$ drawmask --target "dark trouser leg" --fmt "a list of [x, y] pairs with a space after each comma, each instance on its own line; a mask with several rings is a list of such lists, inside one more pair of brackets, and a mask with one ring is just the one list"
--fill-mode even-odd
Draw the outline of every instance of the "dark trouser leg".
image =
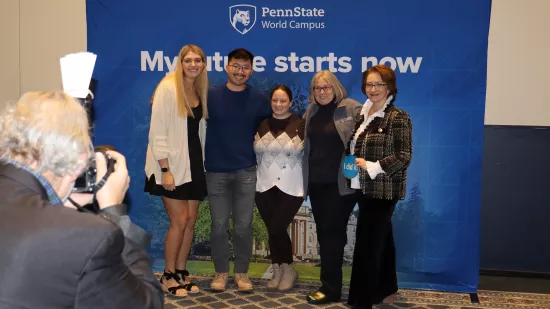
[[265, 223], [269, 234], [269, 243], [272, 260], [272, 263], [277, 264], [287, 263], [289, 264], [293, 262], [292, 253], [292, 245], [287, 230], [295, 215], [303, 202], [303, 198], [289, 195], [283, 192], [276, 187], [272, 187], [271, 189], [262, 193], [256, 192], [256, 204]]
[[235, 231], [233, 241], [235, 253], [234, 270], [235, 273], [248, 273], [248, 269], [252, 252], [252, 221], [254, 206], [254, 201], [256, 185], [256, 167], [251, 167], [234, 172], [235, 178], [233, 182], [233, 202], [232, 215], [234, 230]]
[[397, 200], [386, 200], [361, 197], [359, 201], [359, 215], [356, 233], [356, 240], [348, 304], [360, 307], [370, 308], [373, 304], [379, 303], [386, 297], [397, 292], [397, 285], [395, 251], [391, 219]]
[[321, 274], [320, 279], [322, 284], [320, 291], [331, 299], [339, 299], [341, 296], [342, 280], [342, 269], [344, 249], [347, 242], [347, 226], [350, 215], [356, 203], [356, 194], [340, 196], [337, 184], [319, 184], [309, 183], [311, 205], [316, 225], [318, 240], [320, 246], [321, 268]]
[[231, 189], [231, 173], [213, 173], [207, 172], [206, 178], [211, 218], [212, 222], [211, 227], [211, 253], [216, 272], [229, 272], [229, 261], [230, 257], [229, 244], [229, 220], [231, 205], [233, 198], [233, 193]]

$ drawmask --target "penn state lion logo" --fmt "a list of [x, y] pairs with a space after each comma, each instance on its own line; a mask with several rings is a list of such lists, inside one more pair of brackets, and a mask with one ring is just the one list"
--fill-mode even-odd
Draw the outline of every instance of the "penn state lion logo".
[[256, 7], [252, 5], [242, 4], [238, 5], [234, 5], [229, 8], [229, 16], [230, 22], [234, 29], [240, 33], [244, 35], [245, 34], [252, 29], [255, 24], [256, 20]]
[[235, 15], [234, 14], [232, 23], [233, 27], [236, 27], [237, 22], [239, 22], [243, 24], [244, 26], [248, 26], [250, 22], [250, 15], [249, 10], [245, 11], [239, 11], [237, 8]]

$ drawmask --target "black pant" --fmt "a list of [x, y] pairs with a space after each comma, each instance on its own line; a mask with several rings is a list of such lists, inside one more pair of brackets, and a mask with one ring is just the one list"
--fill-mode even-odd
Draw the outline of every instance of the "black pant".
[[309, 183], [309, 195], [311, 203], [312, 212], [316, 223], [317, 235], [320, 248], [321, 268], [320, 278], [322, 285], [319, 290], [329, 298], [335, 300], [340, 299], [341, 295], [342, 281], [342, 271], [344, 248], [347, 242], [347, 226], [350, 215], [356, 203], [357, 194], [353, 194], [340, 196], [337, 183], [323, 184]]
[[362, 196], [358, 200], [359, 208], [359, 216], [356, 229], [356, 242], [355, 246], [348, 304], [358, 308], [368, 308], [383, 301], [383, 299], [397, 292], [398, 288], [397, 283], [395, 250], [391, 218], [398, 199], [388, 200], [369, 198]]
[[287, 194], [281, 191], [278, 187], [275, 186], [270, 189], [261, 193], [256, 191], [256, 204], [262, 218], [266, 225], [269, 237], [269, 245], [273, 264], [280, 264], [285, 263], [289, 264], [293, 263], [292, 246], [287, 230], [295, 215], [304, 201], [303, 197], [298, 197]]

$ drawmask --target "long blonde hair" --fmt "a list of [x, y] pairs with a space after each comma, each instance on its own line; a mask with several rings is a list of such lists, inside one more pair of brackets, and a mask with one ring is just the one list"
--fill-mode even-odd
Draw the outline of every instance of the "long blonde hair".
[[205, 55], [201, 48], [192, 44], [187, 44], [180, 51], [177, 60], [175, 72], [175, 80], [176, 98], [178, 114], [180, 117], [185, 118], [190, 115], [194, 118], [191, 106], [188, 101], [184, 86], [184, 74], [182, 64], [183, 59], [188, 52], [193, 52], [199, 55], [203, 62], [203, 67], [201, 72], [194, 82], [196, 93], [201, 101], [203, 112], [203, 118], [206, 119], [208, 115], [207, 110], [207, 96], [209, 84], [208, 80]]

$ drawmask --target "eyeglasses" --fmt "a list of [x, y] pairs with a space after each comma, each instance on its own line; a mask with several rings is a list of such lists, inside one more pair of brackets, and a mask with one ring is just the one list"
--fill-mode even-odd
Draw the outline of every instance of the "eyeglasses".
[[378, 90], [383, 88], [384, 87], [388, 85], [385, 83], [366, 83], [362, 85], [364, 86], [363, 87], [367, 89], [373, 88], [374, 90]]
[[252, 68], [249, 66], [242, 66], [238, 64], [235, 63], [235, 64], [228, 65], [233, 68], [233, 70], [237, 71], [237, 72], [241, 70], [243, 70], [243, 72], [247, 72], [251, 70]]
[[331, 90], [332, 90], [332, 86], [330, 85], [326, 85], [328, 86], [319, 87], [317, 86], [313, 87], [314, 92], [319, 93], [322, 91], [327, 92]]

